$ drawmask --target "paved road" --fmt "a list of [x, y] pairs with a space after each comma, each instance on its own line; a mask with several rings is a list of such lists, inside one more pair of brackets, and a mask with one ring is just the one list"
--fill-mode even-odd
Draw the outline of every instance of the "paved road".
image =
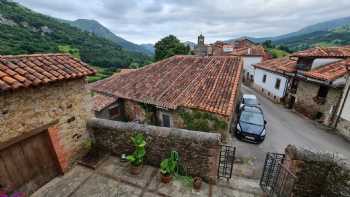
[[[341, 154], [343, 157], [349, 161], [350, 157], [350, 143], [346, 141], [341, 137], [331, 133], [330, 131], [326, 131], [312, 121], [283, 107], [282, 105], [275, 104], [266, 98], [260, 95], [252, 89], [242, 86], [242, 92], [246, 94], [254, 94], [257, 96], [265, 115], [265, 119], [267, 120], [267, 136], [264, 142], [258, 145], [240, 141], [233, 137], [231, 144], [237, 147], [237, 157], [252, 158], [254, 162], [254, 166], [262, 166], [267, 152], [274, 152], [283, 153], [285, 148], [288, 144], [292, 144], [310, 149], [315, 151], [330, 152]], [[261, 169], [260, 169], [258, 173], [259, 174]]]

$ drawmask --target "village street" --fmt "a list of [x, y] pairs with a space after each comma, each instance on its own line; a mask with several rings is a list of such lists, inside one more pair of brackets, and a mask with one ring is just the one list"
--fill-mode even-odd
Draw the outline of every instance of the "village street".
[[[331, 133], [315, 123], [299, 114], [285, 108], [281, 105], [275, 104], [266, 98], [260, 95], [252, 89], [242, 86], [242, 94], [255, 94], [261, 104], [261, 108], [263, 109], [265, 118], [267, 121], [267, 136], [264, 142], [258, 145], [240, 141], [233, 137], [232, 140], [232, 145], [237, 147], [236, 157], [241, 160], [250, 163], [243, 174], [249, 176], [256, 178], [259, 178], [264, 164], [266, 153], [270, 152], [283, 153], [285, 148], [288, 144], [292, 144], [313, 150], [318, 151], [338, 153], [342, 154], [347, 160], [350, 160], [350, 143], [345, 140], [341, 137]], [[237, 164], [233, 174], [239, 174], [240, 167]], [[254, 168], [253, 172], [248, 168]]]

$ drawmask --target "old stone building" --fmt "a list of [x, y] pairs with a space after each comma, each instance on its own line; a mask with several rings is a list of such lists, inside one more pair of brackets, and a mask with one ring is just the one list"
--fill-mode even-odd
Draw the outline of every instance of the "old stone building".
[[345, 136], [346, 139], [350, 141], [350, 95], [349, 97], [350, 91], [350, 60], [347, 60], [346, 64], [348, 72], [346, 85], [343, 91], [341, 102], [340, 101], [337, 116], [334, 123], [335, 128], [339, 131], [341, 135]]
[[243, 65], [242, 61], [240, 57], [209, 57], [187, 56], [174, 56], [129, 73], [113, 76], [91, 86], [92, 91], [105, 96], [118, 98], [117, 102], [121, 108], [121, 112], [126, 121], [130, 121], [167, 127], [185, 128], [192, 130], [210, 131], [223, 133], [224, 137], [228, 135], [232, 118], [234, 114], [239, 95], [241, 72]]
[[317, 120], [326, 125], [332, 125], [335, 120], [336, 112], [339, 106], [346, 80], [345, 76], [347, 71], [346, 68], [346, 63], [343, 59], [350, 57], [350, 47], [344, 46], [346, 47], [333, 47], [323, 48], [319, 47], [310, 49], [292, 54], [292, 58], [297, 58], [296, 71], [295, 77], [293, 79], [294, 88], [297, 90], [295, 96], [295, 109], [309, 117]]
[[197, 44], [194, 49], [194, 54], [200, 56], [204, 56], [208, 55], [208, 47], [205, 43], [205, 38], [201, 33], [198, 37], [198, 41]]
[[59, 174], [65, 172], [70, 168], [71, 164], [85, 152], [84, 144], [89, 137], [86, 131], [86, 120], [92, 116], [89, 93], [85, 87], [85, 76], [95, 74], [94, 70], [89, 68], [86, 64], [68, 55], [62, 54], [39, 54], [37, 55], [0, 56], [0, 158], [0, 189], [11, 191], [25, 191], [30, 193], [38, 188]]

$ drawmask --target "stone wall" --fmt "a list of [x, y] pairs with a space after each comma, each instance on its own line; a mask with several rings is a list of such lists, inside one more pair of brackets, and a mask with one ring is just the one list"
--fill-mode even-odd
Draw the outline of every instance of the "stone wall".
[[347, 163], [343, 162], [344, 160], [332, 154], [326, 153], [318, 153], [307, 150], [290, 145], [285, 150], [286, 155], [286, 159], [284, 163], [297, 177], [294, 187], [292, 196], [304, 197], [315, 196], [329, 196], [346, 197], [350, 196], [350, 169]]
[[90, 101], [91, 97], [85, 87], [85, 79], [80, 79], [69, 81], [52, 83], [43, 86], [31, 88], [21, 89], [11, 92], [5, 92], [0, 95], [0, 143], [7, 142], [24, 134], [32, 131], [45, 125], [59, 121], [48, 129], [51, 139], [61, 166], [62, 171], [66, 171], [75, 160], [83, 154], [82, 143], [89, 137], [86, 131], [86, 120], [92, 116], [91, 105]]
[[[175, 110], [160, 109], [148, 104], [148, 107], [152, 108], [153, 112], [147, 112], [146, 105], [135, 102], [134, 101], [126, 100], [124, 105], [126, 118], [129, 122], [137, 122], [143, 124], [161, 126], [162, 120], [162, 113], [164, 113], [171, 116], [171, 124], [173, 128], [181, 128], [191, 130], [197, 130], [209, 132], [220, 133], [222, 134], [223, 140], [227, 139], [229, 136], [230, 121], [228, 117], [221, 116], [217, 114], [186, 108], [181, 107]], [[218, 127], [217, 122], [220, 122], [220, 124], [225, 124], [225, 128]], [[187, 116], [184, 116], [184, 113], [191, 114]], [[188, 123], [190, 118], [192, 122]], [[205, 118], [201, 118], [202, 115]]]
[[331, 122], [332, 115], [337, 106], [342, 93], [341, 89], [330, 88], [326, 98], [326, 102], [323, 104], [319, 104], [314, 101], [314, 98], [317, 96], [320, 85], [314, 83], [302, 81], [299, 81], [297, 90], [296, 97], [295, 109], [300, 112], [312, 119], [316, 118], [318, 112], [323, 113], [323, 117], [319, 121], [323, 123], [328, 126]]
[[169, 128], [145, 125], [133, 123], [128, 123], [113, 121], [98, 119], [92, 119], [88, 121], [88, 128], [95, 138], [97, 147], [110, 151], [118, 156], [125, 152], [129, 154], [133, 152], [133, 147], [130, 139], [135, 133], [143, 133], [147, 142], [145, 163], [158, 167], [163, 159], [167, 158], [172, 150], [178, 151], [181, 158], [181, 163], [188, 169], [188, 173], [193, 176], [200, 176], [208, 181], [216, 181], [220, 149], [220, 134], [186, 130], [173, 128]]

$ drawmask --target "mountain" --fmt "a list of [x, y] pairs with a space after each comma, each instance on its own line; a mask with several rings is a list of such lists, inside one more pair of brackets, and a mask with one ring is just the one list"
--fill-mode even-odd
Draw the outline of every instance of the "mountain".
[[[262, 38], [254, 37], [246, 37], [255, 42], [263, 42], [267, 40], [275, 41], [284, 40], [295, 37], [302, 37], [303, 35], [307, 35], [311, 34], [315, 32], [327, 32], [332, 30], [336, 28], [341, 28], [342, 26], [349, 25], [350, 23], [350, 17], [344, 17], [346, 18], [341, 18], [327, 21], [304, 27], [298, 31], [278, 36], [272, 37], [260, 37]], [[228, 42], [237, 39], [232, 39], [227, 41]]]
[[98, 22], [94, 20], [82, 19], [77, 19], [79, 20], [71, 21], [66, 21], [70, 24], [84, 31], [86, 31], [94, 34], [99, 37], [107, 39], [113, 42], [130, 51], [132, 51], [142, 53], [148, 55], [154, 55], [150, 51], [139, 45], [135, 44], [120, 37], [111, 32], [109, 29], [102, 25]]
[[276, 45], [281, 45], [286, 46], [292, 50], [295, 51], [303, 50], [311, 47], [320, 46], [328, 46], [349, 45], [350, 43], [350, 25], [344, 25], [346, 26], [339, 27], [331, 30], [325, 31], [318, 31], [310, 33], [287, 38], [278, 40], [273, 42]]
[[79, 57], [84, 61], [92, 65], [103, 67], [124, 67], [133, 63], [137, 63], [142, 65], [149, 62], [149, 57], [139, 53], [127, 51], [117, 44], [109, 40], [98, 37], [90, 33], [79, 30], [79, 29], [54, 18], [37, 13], [26, 8], [15, 2], [4, 0], [0, 0], [0, 55], [17, 54], [45, 53], [70, 52]]
[[156, 53], [155, 52], [155, 49], [154, 44], [149, 44], [151, 43], [147, 44], [140, 44], [140, 46], [144, 48], [144, 49], [148, 51], [152, 54]]
[[182, 43], [186, 46], [189, 46], [192, 51], [196, 46], [196, 44], [195, 43], [190, 41], [187, 41]]

